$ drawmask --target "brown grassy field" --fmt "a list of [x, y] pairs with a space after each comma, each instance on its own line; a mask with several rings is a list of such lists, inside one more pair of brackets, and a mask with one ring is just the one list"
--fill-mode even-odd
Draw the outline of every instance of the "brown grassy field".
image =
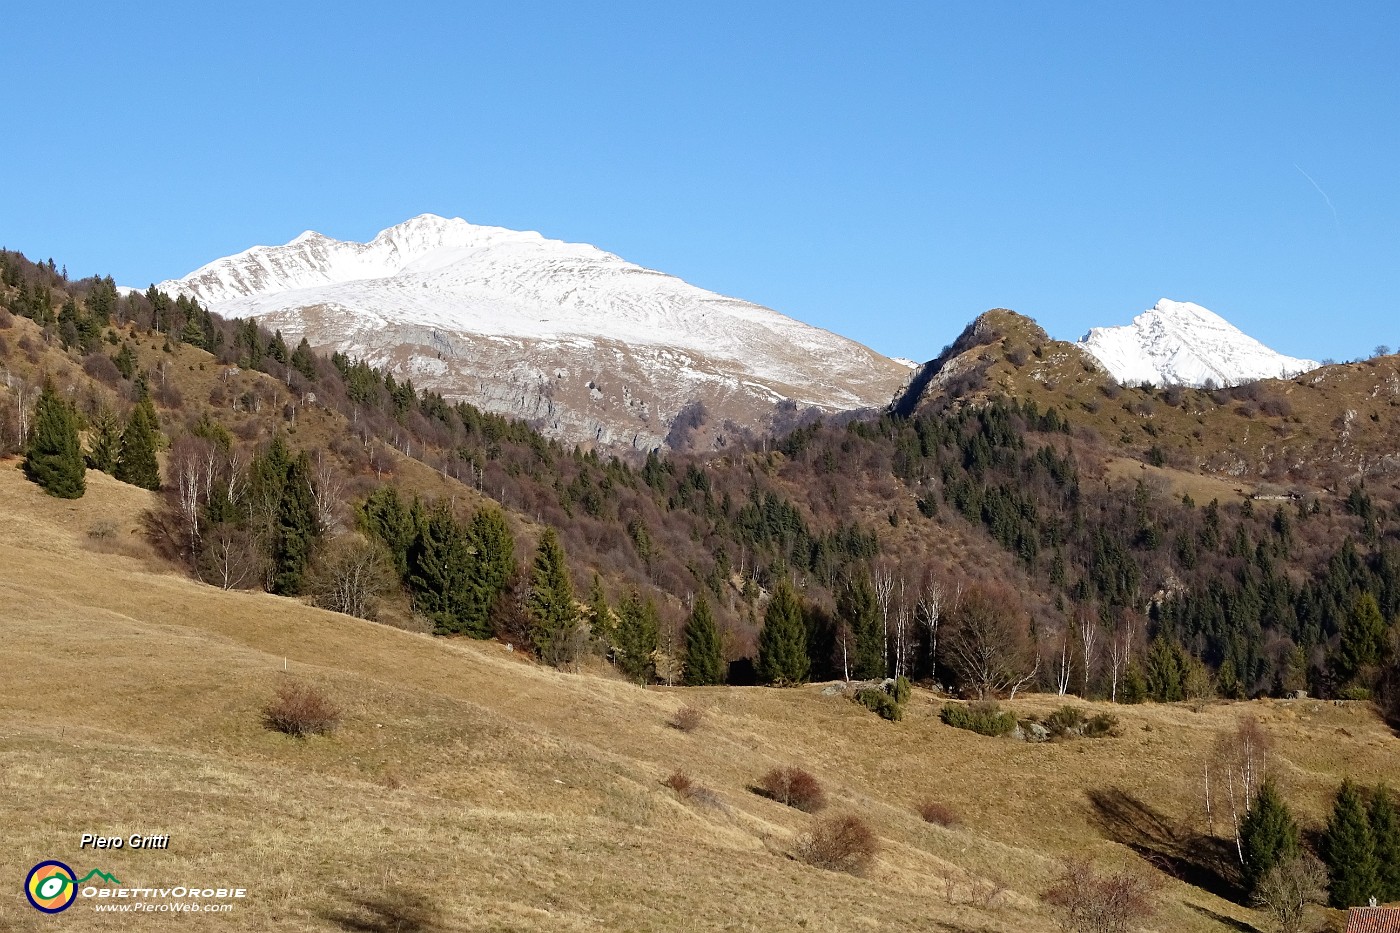
[[[1150, 873], [1179, 855], [1200, 818], [1195, 786], [1205, 748], [1243, 714], [1257, 715], [1278, 744], [1271, 765], [1305, 824], [1316, 827], [1343, 773], [1371, 783], [1400, 767], [1400, 742], [1364, 706], [1282, 702], [1121, 707], [1121, 738], [1034, 745], [985, 738], [941, 725], [934, 696], [918, 690], [905, 721], [891, 724], [820, 688], [641, 689], [598, 672], [572, 675], [534, 666], [493, 643], [444, 641], [308, 608], [292, 599], [215, 591], [163, 569], [148, 554], [136, 528], [152, 495], [90, 472], [88, 496], [74, 503], [51, 499], [23, 479], [14, 460], [0, 463], [0, 822], [6, 837], [0, 860], [0, 930], [131, 929], [131, 918], [102, 915], [83, 900], [56, 919], [29, 909], [19, 888], [29, 867], [46, 857], [111, 872], [128, 887], [225, 883], [247, 887], [248, 897], [230, 913], [206, 916], [144, 915], [139, 928], [403, 931], [767, 931], [814, 930], [1051, 931], [1054, 924], [1037, 899], [1062, 856], [1081, 852]], [[822, 871], [792, 859], [793, 840], [814, 818], [758, 796], [748, 788], [770, 767], [792, 764], [815, 773], [833, 799], [831, 810], [866, 817], [883, 847], [865, 878]], [[333, 736], [297, 740], [263, 729], [258, 710], [287, 679], [318, 685], [344, 709], [344, 724]], [[1199, 888], [1167, 879], [1161, 912], [1145, 929], [1169, 931], [1263, 930], [1260, 916]], [[82, 832], [170, 834], [167, 851], [79, 851]], [[661, 783], [677, 768], [716, 793], [718, 806], [685, 801]], [[962, 816], [953, 829], [922, 822], [914, 808], [932, 798]], [[666, 724], [684, 704], [704, 709], [704, 723], [688, 734]], [[1048, 712], [1061, 698], [1033, 696], [1012, 704], [1018, 712]], [[974, 901], [973, 890], [994, 879], [1007, 888], [988, 907]]]

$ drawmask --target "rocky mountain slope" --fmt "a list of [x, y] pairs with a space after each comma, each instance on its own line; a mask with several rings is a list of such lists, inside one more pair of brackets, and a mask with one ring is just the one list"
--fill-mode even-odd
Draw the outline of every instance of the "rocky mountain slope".
[[163, 291], [195, 297], [224, 316], [254, 317], [293, 340], [305, 335], [314, 347], [344, 352], [390, 368], [416, 384], [495, 412], [532, 420], [550, 434], [570, 441], [650, 449], [665, 443], [683, 409], [685, 432], [720, 444], [726, 431], [766, 428], [780, 403], [836, 411], [885, 405], [908, 377], [910, 368], [854, 342], [751, 303], [713, 293], [585, 244], [564, 243], [538, 235], [424, 215], [383, 231], [368, 243], [344, 242], [308, 231], [284, 246], [258, 247], [213, 262], [180, 279], [159, 283]]
[[1207, 386], [1230, 386], [1260, 379], [1286, 379], [1320, 367], [1316, 361], [1285, 356], [1263, 345], [1208, 309], [1189, 302], [1177, 302], [1165, 298], [1124, 326], [1093, 328], [1077, 345], [1095, 358], [1122, 384]]

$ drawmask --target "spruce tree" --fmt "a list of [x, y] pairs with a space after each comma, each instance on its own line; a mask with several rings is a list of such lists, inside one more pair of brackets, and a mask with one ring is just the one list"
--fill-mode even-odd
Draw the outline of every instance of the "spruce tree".
[[158, 419], [149, 399], [145, 399], [133, 408], [122, 434], [120, 447], [113, 475], [120, 481], [151, 490], [159, 490], [161, 484], [156, 453], [159, 435]]
[[291, 358], [291, 366], [309, 380], [316, 381], [315, 358], [307, 340], [304, 336], [293, 352]]
[[810, 661], [806, 649], [806, 631], [800, 600], [785, 580], [779, 580], [766, 610], [763, 628], [760, 634], [758, 659], [756, 666], [759, 677], [769, 684], [781, 686], [795, 685], [805, 682], [809, 671]]
[[593, 574], [590, 588], [589, 605], [592, 633], [594, 639], [610, 646], [615, 635], [616, 617], [609, 606], [600, 575], [595, 570]]
[[553, 663], [559, 663], [570, 660], [570, 642], [578, 626], [578, 620], [573, 601], [573, 590], [563, 549], [553, 528], [546, 528], [538, 546], [532, 570], [530, 591], [526, 602], [532, 625], [532, 638], [537, 653], [540, 657]]
[[461, 616], [465, 632], [475, 637], [488, 638], [492, 633], [491, 610], [501, 592], [506, 588], [516, 568], [514, 540], [503, 513], [493, 506], [485, 506], [474, 514], [467, 531], [468, 545], [475, 555], [463, 597]]
[[883, 677], [886, 669], [882, 628], [874, 591], [868, 575], [861, 572], [843, 588], [838, 596], [836, 611], [838, 617], [850, 627], [854, 643], [851, 661], [854, 674], [859, 679], [874, 679]]
[[84, 459], [88, 468], [110, 474], [114, 472], [120, 450], [121, 430], [117, 415], [104, 406], [97, 414], [94, 419], [88, 441], [88, 449]]
[[1375, 846], [1371, 835], [1367, 811], [1358, 788], [1347, 778], [1339, 789], [1322, 841], [1322, 855], [1330, 873], [1329, 902], [1332, 907], [1343, 908], [1368, 904], [1370, 897], [1379, 895]]
[[433, 620], [437, 634], [462, 634], [466, 630], [461, 617], [462, 601], [471, 568], [472, 558], [465, 533], [446, 502], [439, 502], [422, 517], [418, 533], [408, 551], [406, 562], [408, 570], [406, 581], [413, 596], [414, 608]]
[[1369, 811], [1369, 826], [1373, 842], [1377, 872], [1377, 886], [1376, 897], [1381, 903], [1400, 901], [1400, 823], [1390, 789], [1382, 783], [1374, 790]]
[[1276, 864], [1299, 854], [1299, 832], [1296, 824], [1272, 781], [1266, 779], [1241, 824], [1240, 841], [1243, 854], [1243, 879], [1246, 890], [1252, 894], [1266, 873]]
[[1333, 663], [1340, 682], [1346, 683], [1354, 679], [1366, 666], [1374, 664], [1381, 660], [1386, 647], [1387, 629], [1375, 596], [1370, 593], [1362, 593], [1355, 598], [1342, 626], [1339, 649]]
[[647, 683], [654, 674], [654, 653], [658, 647], [659, 627], [655, 607], [649, 598], [644, 601], [634, 588], [618, 607], [616, 631], [614, 637], [614, 650], [617, 666], [627, 675], [640, 683]]
[[725, 666], [719, 637], [709, 605], [703, 594], [696, 597], [686, 629], [686, 647], [684, 667], [684, 683], [689, 686], [701, 686], [723, 684], [725, 679]]
[[373, 491], [358, 510], [361, 529], [381, 542], [388, 552], [400, 580], [406, 582], [408, 575], [408, 555], [419, 530], [416, 518], [400, 499], [396, 487], [387, 484]]
[[272, 555], [273, 559], [272, 592], [282, 595], [297, 595], [302, 592], [307, 567], [321, 532], [314, 497], [311, 490], [312, 470], [308, 455], [303, 451], [291, 464], [287, 472], [277, 515], [277, 527]]
[[33, 423], [25, 450], [23, 470], [27, 478], [41, 487], [48, 495], [73, 500], [82, 497], [85, 491], [85, 467], [78, 434], [77, 418], [71, 406], [57, 394], [50, 382], [46, 381], [36, 404]]

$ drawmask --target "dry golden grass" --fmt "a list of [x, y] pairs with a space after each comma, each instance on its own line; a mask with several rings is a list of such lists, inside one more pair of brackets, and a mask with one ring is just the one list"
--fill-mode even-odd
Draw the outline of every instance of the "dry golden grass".
[[[111, 871], [130, 887], [184, 880], [243, 884], [249, 899], [219, 918], [147, 915], [141, 928], [272, 930], [767, 931], [857, 929], [1049, 932], [1051, 920], [1037, 900], [1063, 854], [1077, 853], [1149, 868], [1103, 826], [1089, 795], [1118, 788], [1173, 826], [1192, 819], [1202, 749], [1246, 711], [1258, 715], [1279, 744], [1273, 762], [1291, 800], [1314, 826], [1343, 773], [1371, 782], [1396, 771], [1398, 741], [1363, 707], [1292, 703], [1122, 708], [1123, 738], [1037, 746], [994, 740], [942, 726], [930, 695], [917, 693], [904, 722], [893, 725], [819, 689], [641, 689], [613, 678], [536, 668], [492, 643], [446, 641], [311, 609], [289, 599], [209, 589], [158, 568], [135, 544], [131, 554], [94, 552], [87, 531], [98, 520], [128, 531], [151, 495], [90, 473], [88, 496], [74, 503], [51, 499], [23, 479], [12, 459], [0, 467], [0, 636], [5, 662], [0, 682], [0, 825], [5, 828], [0, 930], [129, 928], [79, 902], [56, 922], [25, 905], [17, 880], [43, 857]], [[795, 764], [816, 774], [838, 809], [869, 821], [882, 850], [864, 878], [822, 871], [791, 858], [812, 817], [748, 791], [764, 771]], [[258, 714], [284, 679], [288, 674], [325, 692], [345, 713], [335, 735], [298, 740], [264, 730]], [[1152, 930], [1205, 932], [1258, 921], [1251, 911], [1174, 881]], [[81, 832], [171, 834], [168, 851], [78, 851]], [[690, 806], [661, 783], [677, 769], [717, 794], [724, 806]], [[923, 822], [915, 807], [929, 797], [948, 803], [964, 821], [953, 830]], [[705, 729], [686, 735], [666, 722], [691, 703], [706, 708]], [[1010, 888], [986, 910], [973, 897], [989, 878], [1005, 879]], [[1049, 712], [1064, 700], [1033, 696], [1011, 705], [1019, 712]], [[954, 872], [954, 903], [946, 904], [943, 874]]]

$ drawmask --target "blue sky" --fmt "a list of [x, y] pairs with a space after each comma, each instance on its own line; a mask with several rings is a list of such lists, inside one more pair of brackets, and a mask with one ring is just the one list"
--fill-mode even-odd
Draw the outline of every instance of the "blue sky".
[[1034, 316], [1056, 337], [1075, 338], [1091, 325], [1123, 323], [1162, 296], [1201, 302], [1284, 353], [1344, 360], [1400, 340], [1400, 29], [1400, 6], [1393, 3], [697, 3], [532, 3], [13, 4], [5, 11], [0, 73], [9, 106], [0, 157], [0, 244], [140, 286], [258, 243], [283, 243], [307, 228], [354, 240], [425, 211], [597, 244], [624, 257], [847, 335], [892, 355], [930, 358], [980, 311], [1000, 305]]

